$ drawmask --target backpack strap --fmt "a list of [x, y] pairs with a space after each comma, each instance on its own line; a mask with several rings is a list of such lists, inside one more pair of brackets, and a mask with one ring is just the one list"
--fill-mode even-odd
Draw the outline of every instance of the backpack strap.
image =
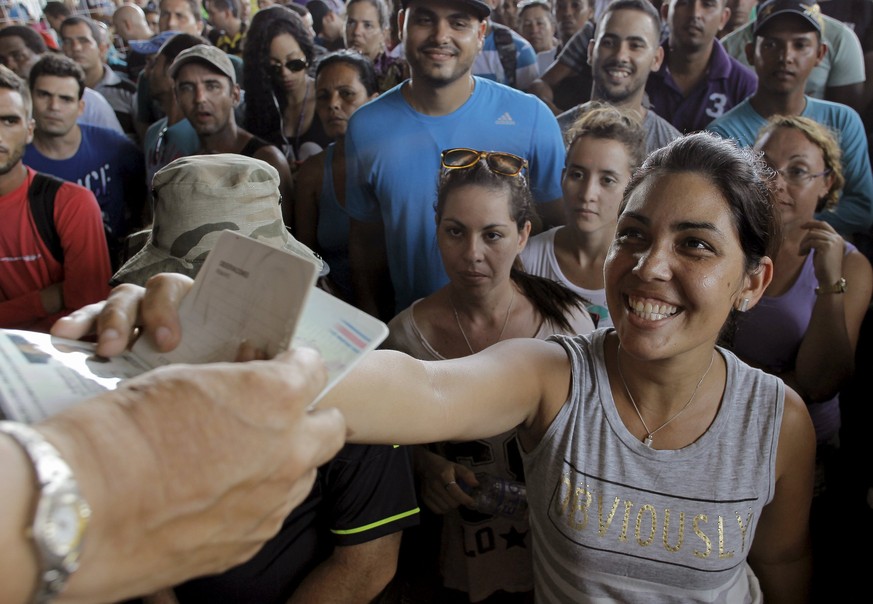
[[514, 88], [516, 84], [516, 75], [517, 57], [515, 43], [510, 28], [498, 23], [492, 22], [490, 24], [493, 30], [495, 43], [500, 61], [505, 73], [506, 80], [506, 84]]
[[38, 232], [41, 238], [50, 251], [52, 255], [59, 263], [63, 264], [64, 256], [60, 238], [56, 228], [53, 214], [56, 194], [65, 181], [53, 176], [36, 172], [28, 191], [28, 198], [31, 212]]

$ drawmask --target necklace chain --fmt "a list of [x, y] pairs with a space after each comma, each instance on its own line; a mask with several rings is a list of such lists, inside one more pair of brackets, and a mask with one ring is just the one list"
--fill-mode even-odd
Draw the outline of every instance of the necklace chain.
[[[450, 293], [449, 297], [455, 319], [461, 334], [471, 354], [476, 354], [462, 326], [459, 318], [459, 314], [454, 303], [452, 294]], [[504, 320], [503, 325], [495, 343], [500, 342], [507, 327], [511, 309], [514, 301], [516, 291], [514, 287], [512, 289], [512, 294], [506, 313]]]
[[709, 365], [697, 383], [689, 399], [681, 409], [654, 430], [649, 429], [629, 389], [624, 376], [621, 365], [621, 344], [619, 341], [617, 355], [617, 368], [623, 387], [647, 434], [643, 441], [646, 446], [651, 448], [655, 434], [679, 417], [692, 403], [702, 383], [708, 374], [713, 364], [715, 356], [714, 350]]

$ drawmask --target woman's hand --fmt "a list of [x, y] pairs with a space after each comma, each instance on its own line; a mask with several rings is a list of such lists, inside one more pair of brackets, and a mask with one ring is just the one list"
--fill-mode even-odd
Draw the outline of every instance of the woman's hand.
[[96, 331], [97, 337], [97, 354], [108, 357], [120, 354], [130, 346], [139, 334], [140, 327], [146, 337], [150, 338], [158, 350], [166, 352], [175, 348], [181, 339], [181, 327], [179, 323], [178, 308], [194, 281], [186, 276], [174, 273], [163, 273], [152, 277], [146, 283], [145, 288], [130, 284], [122, 284], [112, 290], [107, 300], [86, 306], [55, 322], [51, 329], [52, 336], [73, 339], [78, 339]]
[[462, 465], [451, 462], [440, 456], [430, 452], [422, 447], [417, 447], [415, 451], [415, 468], [421, 479], [421, 493], [423, 501], [430, 510], [438, 514], [444, 514], [462, 505], [472, 508], [475, 506], [474, 500], [460, 487], [460, 483], [473, 487], [478, 485], [475, 475], [470, 469]]
[[813, 220], [804, 224], [802, 228], [807, 231], [800, 243], [800, 255], [806, 255], [814, 248], [813, 264], [816, 278], [821, 286], [831, 286], [842, 276], [843, 258], [845, 250], [845, 242], [842, 236], [836, 232], [831, 225], [823, 221]]

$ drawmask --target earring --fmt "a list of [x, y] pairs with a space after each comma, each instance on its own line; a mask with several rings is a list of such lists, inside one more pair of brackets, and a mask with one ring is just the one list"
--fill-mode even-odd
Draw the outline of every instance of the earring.
[[748, 298], [743, 298], [739, 305], [736, 309], [740, 312], [744, 312], [748, 311], [750, 303], [750, 299]]

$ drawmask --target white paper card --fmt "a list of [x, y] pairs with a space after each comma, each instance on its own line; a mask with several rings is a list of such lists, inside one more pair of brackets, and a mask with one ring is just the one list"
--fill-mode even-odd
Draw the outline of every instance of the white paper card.
[[244, 340], [272, 356], [292, 345], [310, 347], [320, 351], [328, 371], [328, 383], [313, 405], [367, 352], [377, 347], [389, 333], [384, 323], [314, 286], [317, 268], [312, 262], [286, 251], [226, 230], [219, 238], [180, 308], [183, 343], [171, 353], [158, 353], [142, 338], [125, 354], [109, 359], [95, 356], [93, 343], [53, 338], [47, 334], [15, 330], [0, 330], [0, 417], [32, 423], [40, 420], [90, 396], [116, 387], [121, 381], [158, 366], [173, 363], [202, 363], [234, 360], [240, 343]]

